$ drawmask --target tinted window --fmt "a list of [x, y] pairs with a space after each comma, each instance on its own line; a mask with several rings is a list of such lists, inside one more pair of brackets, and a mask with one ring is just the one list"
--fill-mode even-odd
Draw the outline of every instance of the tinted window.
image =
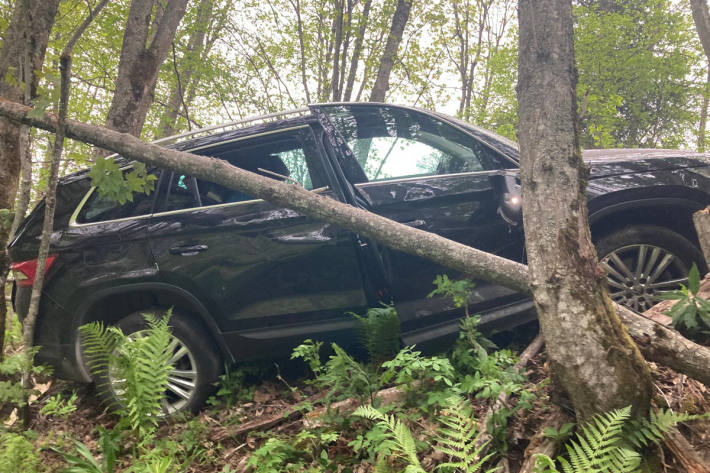
[[[285, 182], [299, 185], [309, 190], [326, 185], [317, 151], [310, 140], [310, 133], [305, 129], [298, 132], [276, 133], [217, 146], [197, 153], [223, 159], [240, 168], [271, 178]], [[207, 206], [251, 200], [255, 198], [240, 191], [232, 190], [211, 182], [195, 179], [175, 173], [161, 192], [160, 203], [160, 211], [166, 211], [197, 206]]]
[[[134, 192], [132, 195], [132, 200], [123, 204], [100, 195], [97, 189], [92, 189], [89, 198], [80, 211], [76, 218], [77, 223], [91, 223], [124, 218], [133, 217], [150, 214], [152, 207], [155, 194], [152, 191], [149, 195]], [[157, 171], [150, 173], [154, 175]]]
[[389, 179], [479, 171], [494, 168], [486, 148], [464, 132], [434, 117], [415, 111], [391, 107], [355, 106], [329, 106], [324, 108], [327, 115], [346, 140], [359, 164], [363, 167], [368, 180], [373, 181]]

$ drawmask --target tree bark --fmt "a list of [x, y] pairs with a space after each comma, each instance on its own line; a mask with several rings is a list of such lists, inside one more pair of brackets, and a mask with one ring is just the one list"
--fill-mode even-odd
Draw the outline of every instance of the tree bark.
[[[506, 286], [524, 293], [530, 293], [527, 266], [469, 247], [434, 234], [413, 228], [317, 194], [309, 192], [300, 187], [273, 180], [232, 166], [226, 161], [165, 148], [145, 143], [130, 135], [68, 119], [66, 123], [67, 137], [114, 151], [129, 159], [134, 159], [150, 165], [172, 169], [240, 191], [356, 232], [379, 241], [391, 248], [426, 258], [450, 268], [459, 270], [476, 279], [481, 279]], [[633, 338], [644, 345], [644, 353], [649, 360], [664, 364], [710, 386], [710, 349], [697, 345], [671, 330], [621, 306], [615, 305]], [[47, 114], [31, 118], [27, 116], [31, 108], [0, 98], [0, 116], [52, 132], [56, 131], [56, 117]]]
[[519, 471], [519, 473], [534, 473], [537, 459], [536, 456], [542, 454], [552, 458], [556, 455], [561, 445], [561, 439], [548, 437], [545, 433], [545, 429], [549, 427], [558, 430], [566, 423], [573, 422], [573, 419], [557, 405], [552, 405], [546, 421], [540, 427], [536, 433], [531, 439], [529, 444], [524, 453], [524, 459]]
[[710, 205], [704, 209], [698, 211], [694, 213], [693, 218], [694, 225], [705, 261], [706, 265], [710, 265]]
[[[190, 33], [185, 51], [183, 55], [181, 67], [175, 63], [176, 85], [172, 88], [167, 105], [167, 109], [161, 118], [158, 128], [160, 137], [169, 136], [175, 134], [178, 115], [181, 108], [186, 108], [190, 101], [185, 99], [188, 95], [186, 91], [199, 83], [199, 73], [196, 74], [200, 60], [207, 53], [205, 39], [213, 8], [213, 0], [202, 0], [197, 8], [197, 17]], [[185, 116], [190, 117], [186, 109]]]
[[413, 0], [399, 0], [394, 13], [390, 30], [381, 59], [374, 85], [371, 91], [369, 102], [383, 102], [389, 89], [389, 79], [402, 38], [405, 27], [408, 21]]
[[579, 417], [584, 420], [597, 413], [632, 405], [635, 415], [647, 416], [652, 390], [650, 371], [617, 315], [608, 294], [605, 273], [599, 265], [589, 230], [585, 190], [586, 172], [579, 147], [576, 108], [576, 74], [574, 58], [571, 0], [520, 0], [519, 5], [519, 75], [518, 86], [523, 216], [531, 286], [553, 378], [569, 395]]
[[157, 15], [152, 29], [150, 28], [155, 0], [132, 0], [125, 28], [117, 78], [114, 94], [106, 122], [108, 128], [139, 136], [150, 106], [154, 100], [154, 93], [160, 67], [167, 57], [178, 26], [185, 12], [187, 0], [170, 0], [161, 15]]
[[372, 2], [372, 0], [366, 0], [363, 6], [362, 14], [359, 25], [358, 31], [353, 48], [353, 54], [350, 63], [343, 99], [344, 101], [349, 102], [351, 99], [355, 79], [358, 67], [365, 34], [369, 19], [369, 14]]
[[[49, 36], [58, 8], [59, 0], [17, 0], [10, 22], [6, 31], [0, 52], [0, 96], [19, 102], [24, 102], [35, 97]], [[0, 118], [0, 205], [0, 209], [12, 209], [15, 202], [23, 152], [21, 126], [4, 118]], [[0, 225], [0, 318], [2, 322], [0, 326], [0, 354], [4, 344], [7, 307], [4, 288], [8, 272], [9, 264], [6, 248], [12, 225]]]

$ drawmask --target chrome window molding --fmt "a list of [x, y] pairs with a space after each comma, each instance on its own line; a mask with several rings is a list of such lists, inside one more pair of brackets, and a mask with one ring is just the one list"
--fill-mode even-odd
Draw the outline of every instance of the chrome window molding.
[[[243, 201], [218, 204], [196, 207], [192, 207], [170, 211], [160, 212], [116, 219], [104, 220], [93, 222], [79, 223], [75, 220], [91, 194], [95, 191], [96, 187], [92, 187], [81, 201], [72, 215], [69, 222], [69, 227], [80, 227], [132, 220], [166, 216], [184, 213], [209, 209], [230, 207], [265, 202], [263, 199], [254, 199]], [[308, 191], [318, 194], [323, 193], [330, 190], [329, 186], [325, 186]]]
[[431, 174], [426, 174], [412, 177], [385, 179], [354, 184], [356, 188], [365, 187], [370, 187], [395, 183], [406, 182], [410, 182], [425, 179], [427, 180], [453, 177], [485, 175], [497, 175], [504, 171], [511, 170], [517, 171], [517, 169], [486, 170], [478, 171], [472, 171], [460, 173], [440, 174], [441, 175]]

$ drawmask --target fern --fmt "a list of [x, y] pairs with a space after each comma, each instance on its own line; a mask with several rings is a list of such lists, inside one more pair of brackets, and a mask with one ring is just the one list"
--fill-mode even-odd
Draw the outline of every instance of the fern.
[[352, 312], [346, 313], [356, 318], [356, 327], [360, 343], [366, 348], [370, 361], [374, 362], [378, 364], [385, 360], [392, 358], [400, 349], [400, 321], [394, 306], [384, 304], [379, 308], [369, 308], [365, 317], [361, 316]]
[[[557, 459], [565, 473], [634, 473], [639, 471], [642, 456], [635, 450], [652, 443], [659, 443], [664, 435], [680, 422], [710, 417], [710, 413], [702, 415], [676, 414], [669, 410], [661, 410], [657, 413], [651, 411], [649, 419], [630, 420], [630, 406], [593, 417], [582, 429], [573, 440], [566, 445], [569, 460], [561, 457]], [[538, 455], [535, 469], [536, 473], [560, 473], [554, 461], [546, 455]]]
[[398, 420], [392, 415], [386, 415], [369, 405], [361, 406], [354, 411], [353, 415], [378, 422], [379, 425], [385, 428], [393, 442], [393, 453], [406, 462], [408, 465], [405, 470], [406, 473], [426, 473], [419, 461], [417, 455], [415, 442], [409, 429], [405, 424]]
[[648, 419], [632, 420], [624, 431], [625, 439], [638, 449], [645, 447], [650, 442], [656, 444], [663, 440], [664, 434], [670, 431], [679, 423], [710, 417], [710, 413], [699, 415], [693, 415], [685, 413], [675, 413], [669, 409], [661, 409], [657, 412], [651, 411]]
[[[92, 373], [99, 373], [107, 371], [113, 355], [119, 344], [125, 338], [121, 332], [114, 327], [106, 327], [101, 321], [94, 321], [79, 327], [79, 331], [82, 336], [82, 348], [87, 359], [87, 363]], [[104, 388], [104, 386], [99, 387]]]
[[149, 328], [138, 336], [126, 341], [119, 346], [120, 357], [118, 363], [121, 378], [125, 380], [125, 390], [122, 400], [125, 404], [125, 412], [131, 429], [137, 432], [142, 432], [157, 424], [157, 419], [161, 412], [161, 406], [170, 373], [173, 369], [169, 362], [174, 350], [177, 340], [172, 337], [168, 323], [168, 317], [159, 317], [149, 314], [144, 314]]
[[92, 322], [79, 328], [83, 337], [84, 350], [90, 368], [93, 373], [108, 378], [101, 389], [111, 389], [119, 402], [118, 413], [133, 431], [144, 437], [154, 429], [161, 411], [161, 406], [170, 373], [174, 367], [169, 363], [177, 342], [172, 336], [168, 324], [170, 311], [164, 316], [144, 314], [148, 329], [126, 336], [116, 327], [106, 327], [100, 322]]
[[[436, 439], [435, 450], [449, 455], [452, 461], [440, 464], [437, 468], [449, 471], [459, 471], [465, 473], [474, 473], [479, 471], [481, 467], [494, 453], [489, 454], [481, 458], [481, 453], [487, 442], [476, 448], [476, 443], [480, 434], [477, 428], [477, 423], [468, 401], [457, 396], [452, 396], [448, 401], [447, 407], [438, 421], [444, 426], [439, 429], [439, 435]], [[494, 472], [495, 468], [487, 471]]]

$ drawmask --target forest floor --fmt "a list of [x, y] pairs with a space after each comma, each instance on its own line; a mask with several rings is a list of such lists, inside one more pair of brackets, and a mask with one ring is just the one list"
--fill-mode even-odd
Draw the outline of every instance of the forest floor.
[[[349, 413], [332, 411], [317, 419], [311, 417], [304, 421], [300, 414], [285, 416], [292, 412], [307, 412], [319, 408], [318, 398], [326, 395], [328, 389], [307, 376], [302, 362], [284, 360], [274, 364], [256, 364], [242, 367], [223, 378], [220, 391], [201, 412], [162, 423], [157, 430], [153, 449], [171, 460], [168, 471], [193, 472], [238, 472], [325, 471], [363, 473], [374, 471], [376, 466], [382, 471], [401, 471], [403, 465], [396, 453], [381, 448], [387, 437], [370, 422]], [[102, 429], [112, 430], [117, 426], [118, 417], [107, 412], [91, 387], [38, 375], [36, 388], [41, 392], [31, 405], [32, 421], [25, 435], [31, 440], [40, 458], [40, 471], [59, 471], [67, 466], [66, 458], [56, 451], [74, 451], [77, 441], [81, 442], [101, 461]], [[485, 463], [490, 467], [498, 466], [513, 472], [518, 471], [530, 439], [548, 420], [551, 403], [548, 370], [543, 351], [527, 362], [524, 381], [514, 388], [504, 424], [492, 441], [493, 456]], [[432, 448], [442, 412], [447, 412], [432, 395], [434, 382], [422, 381], [427, 387], [412, 388], [391, 407], [381, 406], [407, 425], [415, 441], [422, 468], [428, 472], [447, 458]], [[655, 385], [654, 402], [656, 406], [693, 414], [710, 413], [710, 392], [704, 385], [652, 363]], [[710, 421], [699, 421], [680, 425], [680, 429], [710, 465]], [[648, 450], [646, 456], [650, 471], [679, 472], [684, 470], [665, 447]], [[499, 346], [506, 346], [519, 353], [537, 332], [534, 324], [512, 335], [506, 333], [495, 340]], [[481, 395], [482, 389], [468, 395], [476, 418], [480, 420], [495, 401], [497, 392]], [[74, 412], [60, 415], [44, 414], [41, 409], [58, 397], [67, 399], [77, 393]], [[120, 450], [114, 471], [130, 471], [135, 462], [136, 448], [129, 440]], [[239, 428], [246, 423], [260, 419], [277, 419], [271, 427], [242, 432]], [[529, 404], [516, 409], [523, 392], [532, 393]], [[4, 427], [11, 430], [17, 427], [5, 410]], [[556, 403], [565, 407], [565, 399], [554, 398]]]

